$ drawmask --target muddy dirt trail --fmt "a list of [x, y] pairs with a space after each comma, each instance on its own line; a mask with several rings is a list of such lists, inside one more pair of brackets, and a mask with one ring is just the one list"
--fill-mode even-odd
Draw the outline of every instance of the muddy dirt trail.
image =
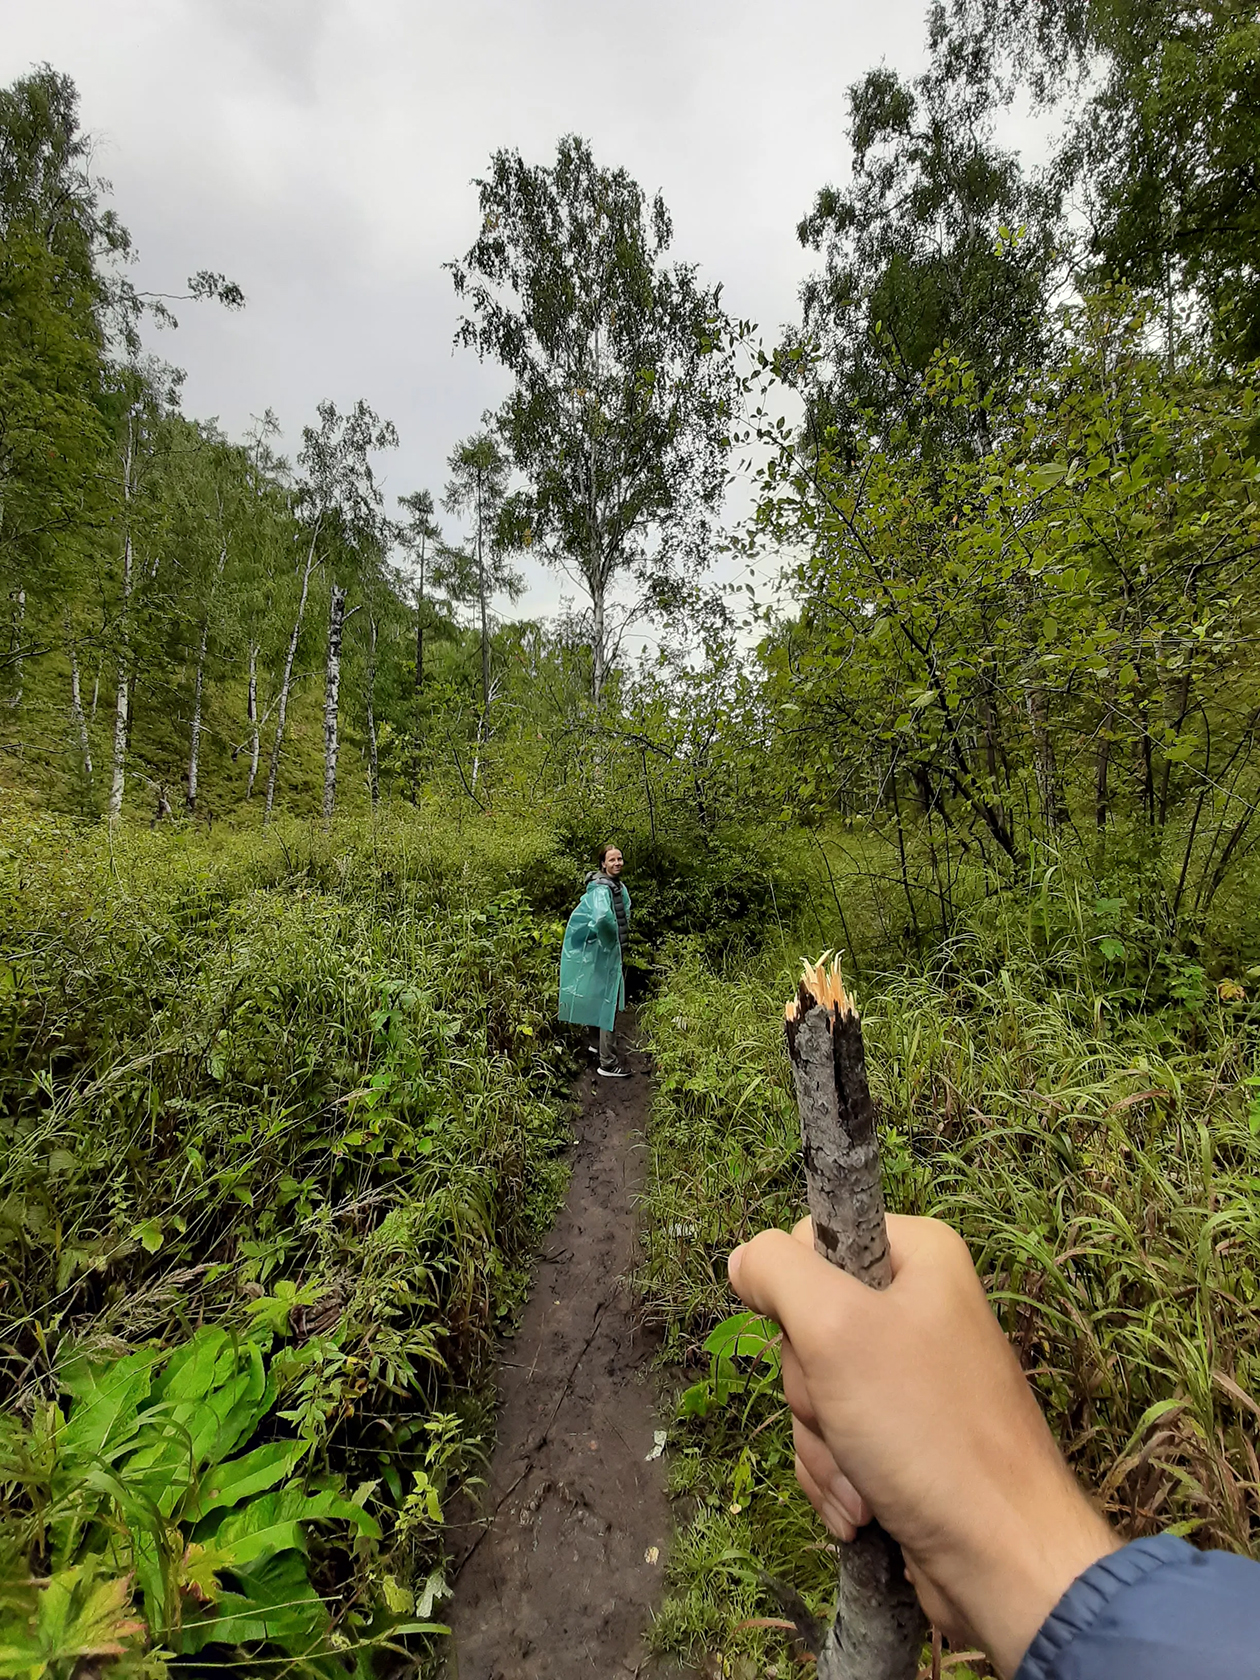
[[580, 1081], [581, 1102], [568, 1198], [544, 1250], [520, 1329], [505, 1345], [500, 1367], [498, 1441], [477, 1518], [454, 1530], [451, 1680], [571, 1680], [650, 1673], [641, 1638], [660, 1595], [669, 1529], [663, 1458], [651, 1456], [660, 1424], [650, 1367], [654, 1346], [638, 1327], [624, 1277], [635, 1260], [635, 1197], [642, 1181], [644, 1133], [650, 1096], [647, 1056], [637, 1050], [628, 1057], [635, 1076], [624, 1081], [596, 1077], [593, 1064]]

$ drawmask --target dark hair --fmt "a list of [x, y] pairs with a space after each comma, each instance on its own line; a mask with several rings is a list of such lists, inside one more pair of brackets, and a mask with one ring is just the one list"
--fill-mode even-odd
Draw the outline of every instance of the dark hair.
[[598, 865], [602, 868], [604, 864], [608, 852], [614, 849], [620, 851], [621, 849], [616, 843], [610, 842], [604, 844], [598, 849], [597, 858]]

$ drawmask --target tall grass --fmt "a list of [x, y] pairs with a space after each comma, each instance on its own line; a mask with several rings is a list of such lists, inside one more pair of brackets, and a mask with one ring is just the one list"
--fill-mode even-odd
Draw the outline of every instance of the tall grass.
[[[886, 1185], [892, 1208], [944, 1217], [964, 1232], [995, 1305], [1068, 1455], [1126, 1535], [1172, 1528], [1205, 1545], [1260, 1552], [1260, 1113], [1255, 1011], [1232, 982], [1143, 1014], [1099, 984], [1088, 928], [1071, 933], [1070, 905], [1059, 904], [1064, 931], [1052, 954], [1044, 949], [1046, 919], [958, 939], [916, 970], [865, 978], [861, 998], [873, 1087], [883, 1113]], [[647, 1309], [664, 1327], [671, 1353], [698, 1367], [705, 1332], [735, 1307], [724, 1281], [729, 1247], [768, 1224], [786, 1225], [803, 1210], [798, 1131], [780, 1023], [798, 968], [787, 960], [720, 976], [681, 946], [646, 1017], [659, 1069], [641, 1282]], [[659, 1644], [677, 1650], [719, 1646], [734, 1660], [767, 1661], [777, 1636], [739, 1623], [777, 1613], [756, 1572], [762, 1567], [825, 1603], [832, 1574], [820, 1532], [793, 1486], [787, 1421], [767, 1395], [682, 1425], [675, 1479], [699, 1504], [674, 1563], [672, 1593], [656, 1630]]]
[[[38, 1430], [58, 1398], [69, 1353], [99, 1360], [182, 1341], [206, 1322], [247, 1337], [266, 1325], [282, 1342], [278, 1396], [259, 1438], [301, 1436], [307, 1478], [336, 1477], [382, 1524], [381, 1544], [320, 1541], [313, 1555], [314, 1584], [337, 1608], [336, 1637], [349, 1649], [370, 1629], [405, 1619], [441, 1553], [440, 1500], [479, 1467], [492, 1433], [487, 1382], [494, 1332], [521, 1295], [532, 1248], [563, 1190], [568, 1065], [549, 1024], [561, 924], [530, 906], [541, 882], [572, 873], [547, 832], [485, 820], [465, 826], [434, 812], [327, 830], [282, 823], [265, 833], [109, 832], [25, 815], [0, 824], [0, 1386], [10, 1419]], [[20, 1578], [47, 1571], [30, 1489], [11, 1461], [0, 1467], [0, 1561]], [[210, 1649], [198, 1663], [241, 1660]]]

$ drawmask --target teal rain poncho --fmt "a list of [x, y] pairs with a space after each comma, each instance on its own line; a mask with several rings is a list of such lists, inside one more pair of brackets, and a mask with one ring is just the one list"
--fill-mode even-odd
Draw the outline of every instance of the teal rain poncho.
[[[616, 915], [610, 886], [597, 876], [589, 882], [566, 927], [560, 963], [559, 1016], [563, 1020], [608, 1031], [614, 1030], [618, 1008], [624, 1006], [624, 981]], [[630, 914], [630, 896], [623, 883], [622, 891], [628, 925]]]

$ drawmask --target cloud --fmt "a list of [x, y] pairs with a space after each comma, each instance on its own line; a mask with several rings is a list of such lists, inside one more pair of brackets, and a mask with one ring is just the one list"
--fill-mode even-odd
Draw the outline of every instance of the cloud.
[[[808, 265], [792, 231], [820, 185], [846, 175], [845, 87], [881, 58], [911, 71], [921, 62], [924, 0], [775, 0], [640, 0], [632, 7], [593, 0], [184, 0], [43, 0], [39, 7], [0, 0], [0, 74], [8, 81], [42, 59], [74, 76], [122, 217], [137, 238], [140, 284], [169, 291], [202, 266], [224, 271], [243, 286], [249, 303], [238, 316], [207, 305], [180, 309], [181, 328], [154, 347], [187, 369], [185, 408], [239, 434], [269, 405], [279, 413], [291, 447], [323, 396], [345, 404], [361, 396], [397, 423], [403, 446], [384, 466], [391, 493], [442, 485], [446, 453], [505, 391], [502, 372], [452, 348], [457, 306], [443, 263], [465, 251], [476, 231], [473, 179], [500, 145], [542, 161], [567, 130], [588, 136], [600, 161], [625, 165], [649, 192], [661, 189], [675, 219], [675, 252], [724, 285], [728, 308], [760, 322], [770, 338], [795, 311], [796, 288]], [[522, 611], [549, 611], [559, 599], [560, 580], [534, 575]]]

